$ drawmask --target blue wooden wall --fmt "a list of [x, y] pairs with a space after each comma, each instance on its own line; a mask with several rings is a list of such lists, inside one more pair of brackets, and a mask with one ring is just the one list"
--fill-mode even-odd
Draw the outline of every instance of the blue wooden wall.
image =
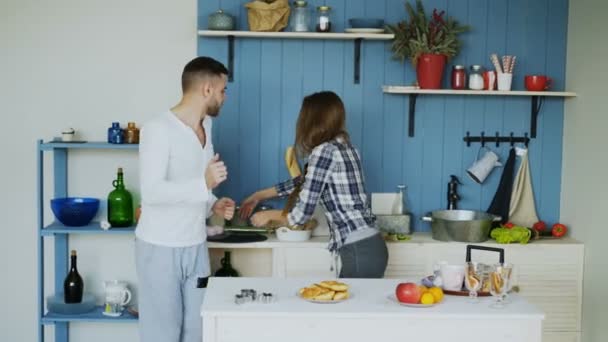
[[[409, 207], [415, 216], [446, 206], [446, 189], [450, 174], [458, 175], [465, 185], [460, 187], [461, 208], [486, 210], [494, 194], [503, 169], [496, 169], [482, 186], [466, 177], [465, 169], [475, 160], [479, 144], [467, 147], [461, 139], [468, 130], [472, 135], [514, 132], [518, 137], [529, 131], [530, 98], [438, 96], [417, 98], [416, 137], [407, 137], [407, 97], [384, 94], [380, 86], [411, 84], [416, 78], [411, 66], [391, 59], [390, 42], [363, 41], [361, 83], [353, 84], [353, 41], [322, 41], [261, 39], [237, 39], [235, 46], [235, 81], [228, 85], [227, 100], [214, 129], [215, 146], [229, 167], [229, 180], [219, 191], [238, 200], [259, 188], [269, 186], [288, 177], [283, 158], [284, 149], [293, 142], [295, 123], [303, 96], [319, 90], [332, 90], [339, 94], [346, 104], [348, 128], [354, 143], [361, 151], [369, 192], [393, 192], [398, 184], [406, 183]], [[489, 53], [517, 55], [513, 89], [523, 89], [523, 75], [530, 73], [547, 74], [553, 78], [555, 90], [564, 90], [568, 0], [424, 0], [428, 14], [434, 8], [445, 9], [449, 15], [472, 27], [472, 31], [462, 36], [464, 43], [463, 51], [451, 62], [464, 65], [481, 64], [490, 68]], [[530, 145], [530, 163], [539, 216], [550, 223], [558, 220], [562, 158], [563, 99], [546, 99], [539, 118], [538, 136]], [[309, 7], [324, 4], [332, 6], [335, 31], [342, 31], [350, 17], [380, 17], [393, 24], [405, 17], [404, 0], [309, 0]], [[208, 15], [221, 8], [237, 17], [238, 29], [247, 30], [247, 13], [242, 0], [198, 0], [199, 28], [206, 29]], [[197, 54], [211, 56], [227, 64], [227, 40], [223, 38], [199, 38]], [[502, 145], [497, 151], [505, 161], [509, 146]], [[416, 231], [429, 230], [428, 225], [416, 223]], [[451, 68], [448, 64], [446, 76]]]

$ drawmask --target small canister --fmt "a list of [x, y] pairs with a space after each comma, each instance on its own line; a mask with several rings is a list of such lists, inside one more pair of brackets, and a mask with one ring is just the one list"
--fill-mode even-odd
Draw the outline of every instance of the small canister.
[[123, 131], [120, 127], [120, 126], [119, 122], [113, 122], [111, 127], [109, 128], [108, 129], [108, 143], [116, 144], [120, 144], [124, 143]]
[[134, 122], [129, 122], [126, 130], [124, 130], [124, 142], [128, 144], [138, 144], [139, 142], [139, 130], [136, 126]]
[[310, 17], [309, 11], [307, 7], [307, 1], [297, 0], [299, 1], [294, 1], [294, 8], [291, 15], [291, 27], [292, 31], [297, 32], [305, 32], [310, 31], [309, 27]]
[[331, 26], [332, 26], [330, 14], [331, 8], [330, 6], [318, 6], [317, 9], [316, 32], [331, 32]]
[[461, 90], [465, 89], [466, 85], [466, 73], [463, 65], [454, 65], [452, 69], [451, 80], [451, 88], [457, 90]]
[[70, 142], [73, 141], [75, 133], [75, 131], [74, 129], [70, 127], [71, 128], [67, 128], [62, 131], [62, 141], [66, 142]]
[[479, 65], [472, 65], [471, 67], [471, 71], [469, 75], [469, 88], [472, 90], [483, 90], [484, 86], [484, 83], [482, 74], [483, 70], [481, 66]]
[[234, 17], [226, 13], [221, 9], [216, 12], [208, 16], [208, 30], [235, 30], [235, 21]]

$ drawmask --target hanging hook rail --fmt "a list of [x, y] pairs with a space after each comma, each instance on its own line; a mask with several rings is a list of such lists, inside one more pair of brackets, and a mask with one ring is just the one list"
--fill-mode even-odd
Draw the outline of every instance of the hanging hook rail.
[[470, 147], [471, 143], [480, 142], [483, 148], [487, 142], [495, 142], [496, 147], [500, 147], [500, 143], [509, 143], [512, 147], [516, 143], [523, 143], [527, 147], [528, 147], [530, 140], [528, 133], [526, 132], [523, 137], [515, 137], [513, 132], [510, 132], [509, 136], [500, 136], [499, 132], [495, 132], [495, 136], [485, 136], [485, 132], [481, 132], [480, 136], [471, 136], [468, 130], [465, 137], [463, 137], [463, 141], [467, 143], [467, 147]]

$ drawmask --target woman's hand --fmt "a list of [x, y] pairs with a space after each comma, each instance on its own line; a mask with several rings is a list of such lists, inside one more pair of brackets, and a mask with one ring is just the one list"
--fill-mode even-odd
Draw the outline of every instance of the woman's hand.
[[235, 203], [232, 199], [224, 197], [217, 200], [214, 204], [212, 208], [213, 213], [219, 216], [224, 218], [226, 220], [230, 220], [233, 218], [235, 210]]
[[257, 206], [259, 204], [260, 200], [258, 193], [256, 192], [251, 195], [244, 200], [241, 204], [240, 208], [239, 215], [241, 219], [245, 220], [249, 218], [253, 212], [253, 211]]
[[268, 210], [259, 212], [252, 216], [251, 220], [252, 224], [256, 227], [263, 227], [268, 225], [272, 221], [283, 223], [286, 223], [286, 219], [282, 215], [282, 210]]

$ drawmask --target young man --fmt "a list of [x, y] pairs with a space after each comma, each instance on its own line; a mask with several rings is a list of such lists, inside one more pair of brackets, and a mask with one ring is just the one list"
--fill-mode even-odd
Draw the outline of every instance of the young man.
[[182, 72], [182, 99], [177, 105], [144, 125], [141, 131], [139, 151], [142, 211], [136, 230], [136, 264], [139, 286], [139, 324], [140, 340], [147, 342], [200, 342], [202, 338], [200, 310], [210, 269], [206, 235], [205, 219], [214, 213], [231, 220], [235, 206], [234, 201], [228, 198], [216, 199], [211, 190], [227, 179], [227, 170], [224, 164], [214, 152], [211, 137], [212, 118], [217, 116], [224, 101], [227, 75], [228, 71], [220, 62], [208, 57], [198, 57], [188, 63]]

